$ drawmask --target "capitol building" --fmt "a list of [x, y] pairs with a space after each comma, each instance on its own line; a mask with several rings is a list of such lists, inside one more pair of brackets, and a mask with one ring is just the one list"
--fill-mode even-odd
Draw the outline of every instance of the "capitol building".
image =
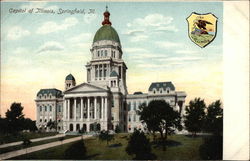
[[36, 103], [36, 124], [39, 129], [44, 129], [50, 131], [46, 124], [50, 121], [55, 121], [57, 126], [57, 131], [63, 131], [67, 130], [72, 131], [77, 131], [81, 129], [87, 132], [98, 130], [114, 130], [117, 126], [123, 132], [132, 132], [136, 129], [146, 130], [146, 128], [141, 122], [137, 111], [142, 103], [148, 104], [151, 100], [164, 100], [169, 103], [172, 107], [183, 115], [184, 112], [186, 93], [182, 91], [176, 91], [174, 85], [171, 81], [161, 82], [152, 82], [148, 89], [148, 93], [136, 92], [132, 94], [128, 94], [126, 80], [127, 66], [123, 59], [123, 52], [119, 36], [109, 19], [110, 15], [107, 9], [104, 13], [104, 19], [100, 28], [96, 33], [94, 37], [91, 49], [91, 60], [86, 64], [87, 76], [87, 81], [80, 84], [76, 84], [76, 80], [72, 74], [67, 75], [65, 79], [65, 89], [62, 91], [54, 88], [42, 89], [37, 93], [35, 101]]

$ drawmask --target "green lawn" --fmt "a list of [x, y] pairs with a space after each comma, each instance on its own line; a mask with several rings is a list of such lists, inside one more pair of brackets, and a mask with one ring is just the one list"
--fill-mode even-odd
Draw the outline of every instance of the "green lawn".
[[[12, 151], [19, 150], [21, 149], [30, 147], [44, 144], [53, 142], [58, 141], [59, 141], [59, 138], [52, 138], [54, 139], [42, 140], [44, 141], [33, 142], [28, 146], [24, 147], [23, 145], [18, 145], [4, 148], [0, 148], [0, 154]], [[68, 139], [74, 137], [78, 137], [76, 136], [65, 136], [65, 139]]]
[[[157, 157], [157, 159], [162, 160], [178, 159], [181, 160], [186, 159], [190, 159], [195, 160], [200, 159], [199, 154], [199, 147], [202, 143], [202, 137], [193, 138], [182, 135], [175, 135], [168, 137], [170, 143], [165, 151], [163, 151], [162, 148], [152, 143], [152, 151]], [[87, 158], [85, 159], [96, 160], [110, 159], [115, 160], [126, 160], [134, 158], [128, 155], [125, 151], [127, 145], [129, 134], [117, 134], [114, 140], [108, 144], [112, 146], [107, 146], [107, 143], [99, 141], [97, 137], [92, 137], [84, 140], [85, 145], [87, 149]], [[74, 143], [70, 143], [55, 147], [44, 150], [13, 158], [11, 159], [48, 159], [46, 160], [53, 159], [63, 159], [65, 150]], [[119, 147], [119, 143], [121, 144]]]
[[24, 132], [22, 133], [21, 133], [17, 135], [10, 135], [12, 134], [6, 135], [0, 135], [0, 144], [4, 144], [13, 142], [22, 141], [23, 138], [33, 139], [38, 138], [44, 137], [53, 136], [59, 133], [55, 132], [50, 132], [42, 133], [28, 132]]

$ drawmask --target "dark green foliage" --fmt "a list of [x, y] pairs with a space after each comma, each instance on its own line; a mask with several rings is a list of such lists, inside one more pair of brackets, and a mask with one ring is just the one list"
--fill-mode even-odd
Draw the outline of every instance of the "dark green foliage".
[[55, 129], [56, 131], [57, 127], [57, 122], [56, 121], [52, 121], [50, 120], [47, 124], [47, 128], [48, 126], [50, 130], [53, 129]]
[[0, 134], [7, 134], [9, 130], [8, 129], [8, 123], [7, 119], [4, 118], [0, 118], [0, 128], [1, 126], [0, 130]]
[[121, 131], [119, 125], [116, 125], [115, 129], [115, 133], [120, 133]]
[[86, 153], [87, 151], [84, 143], [83, 140], [79, 140], [81, 141], [78, 141], [73, 144], [65, 151], [64, 155], [64, 159], [72, 159], [79, 160], [86, 159]]
[[126, 152], [130, 155], [135, 155], [135, 158], [132, 158], [138, 160], [154, 159], [156, 158], [154, 154], [151, 153], [151, 147], [149, 139], [144, 135], [144, 133], [137, 130], [130, 136], [128, 143], [128, 146], [126, 148]]
[[214, 134], [215, 135], [222, 135], [223, 129], [223, 109], [221, 108], [221, 104], [220, 100], [218, 100], [209, 105], [207, 109], [207, 113], [205, 119], [204, 131], [210, 132]]
[[38, 130], [36, 126], [36, 125], [35, 121], [30, 120], [32, 119], [26, 118], [25, 117], [23, 124], [23, 129], [25, 130], [29, 130], [34, 132], [34, 131]]
[[206, 106], [204, 100], [202, 100], [199, 98], [195, 98], [195, 99], [190, 101], [189, 104], [189, 105], [186, 109], [186, 114], [184, 124], [185, 122], [185, 126], [188, 131], [194, 133], [192, 134], [196, 135], [196, 133], [201, 131], [204, 124], [205, 114], [204, 109], [205, 111]]
[[204, 139], [204, 144], [201, 145], [199, 149], [199, 151], [201, 159], [209, 160], [213, 159], [214, 160], [222, 160], [223, 150], [223, 136], [218, 136], [218, 135], [216, 136], [211, 136]]
[[180, 114], [176, 111], [167, 103], [163, 100], [152, 100], [147, 107], [145, 103], [140, 106], [139, 116], [143, 123], [146, 123], [148, 130], [154, 134], [156, 131], [160, 132], [162, 141], [165, 142], [166, 138], [167, 140], [167, 135], [173, 134], [176, 129], [181, 130], [182, 128], [181, 123], [181, 119]]
[[23, 106], [22, 108], [21, 103], [14, 103], [16, 102], [12, 103], [11, 108], [10, 106], [10, 110], [8, 109], [6, 113], [6, 117], [8, 128], [6, 130], [10, 133], [17, 133], [22, 130], [23, 130], [23, 128], [24, 116], [22, 112], [23, 110]]
[[199, 151], [200, 155], [202, 159], [211, 159], [220, 160], [222, 159], [223, 149], [223, 110], [221, 107], [221, 103], [219, 99], [208, 106], [206, 115], [205, 120], [204, 130], [208, 132], [212, 133], [212, 136], [205, 138], [204, 139], [204, 143], [200, 146]]
[[109, 132], [104, 130], [102, 130], [99, 135], [99, 140], [103, 141], [107, 141], [107, 145], [110, 143], [108, 142], [114, 139], [114, 135], [109, 134]]
[[27, 138], [24, 138], [23, 141], [22, 145], [25, 147], [29, 146], [32, 142]]

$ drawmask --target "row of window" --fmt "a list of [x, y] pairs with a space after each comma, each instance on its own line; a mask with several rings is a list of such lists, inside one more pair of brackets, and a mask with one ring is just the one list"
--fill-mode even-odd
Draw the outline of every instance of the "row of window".
[[130, 114], [132, 115], [129, 114], [128, 116], [128, 120], [129, 122], [133, 122], [140, 121], [140, 116], [135, 114], [134, 115]]
[[[45, 112], [50, 111], [51, 113], [52, 109], [52, 106], [48, 105], [50, 106], [43, 106], [45, 107], [40, 106], [39, 109], [41, 113], [43, 109], [43, 107]], [[58, 105], [57, 108], [57, 112], [62, 112], [62, 108], [61, 105]]]
[[[107, 50], [98, 50], [97, 53], [97, 57], [107, 57], [108, 53]], [[112, 50], [111, 53], [111, 57], [115, 58], [116, 54], [116, 52]]]
[[[51, 119], [50, 118], [48, 122], [51, 122], [53, 120]], [[40, 119], [40, 122], [43, 122], [43, 119]], [[44, 122], [47, 122], [47, 119], [44, 119]], [[61, 120], [58, 120], [58, 122], [61, 122]]]
[[128, 111], [139, 110], [140, 105], [143, 103], [147, 104], [147, 102], [146, 101], [142, 102], [139, 102], [141, 101], [137, 102], [136, 101], [134, 102], [129, 102], [128, 105]]
[[[168, 87], [166, 90], [162, 89], [159, 90], [159, 93], [163, 93], [165, 90], [167, 94], [168, 92], [169, 94], [170, 90]], [[157, 92], [157, 90], [155, 89], [153, 89], [153, 93], [156, 94]]]
[[[44, 95], [44, 99], [48, 98], [51, 99], [52, 97], [52, 95], [50, 95], [47, 97], [45, 93]], [[39, 96], [39, 99], [43, 98], [42, 97], [41, 93]]]

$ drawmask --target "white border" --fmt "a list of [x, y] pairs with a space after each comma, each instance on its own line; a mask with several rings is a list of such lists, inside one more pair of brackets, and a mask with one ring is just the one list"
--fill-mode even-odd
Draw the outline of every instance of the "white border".
[[223, 25], [223, 46], [224, 78], [224, 95], [224, 115], [223, 158], [225, 160], [249, 160], [249, 1], [230, 1], [232, 2], [226, 1], [224, 2]]

